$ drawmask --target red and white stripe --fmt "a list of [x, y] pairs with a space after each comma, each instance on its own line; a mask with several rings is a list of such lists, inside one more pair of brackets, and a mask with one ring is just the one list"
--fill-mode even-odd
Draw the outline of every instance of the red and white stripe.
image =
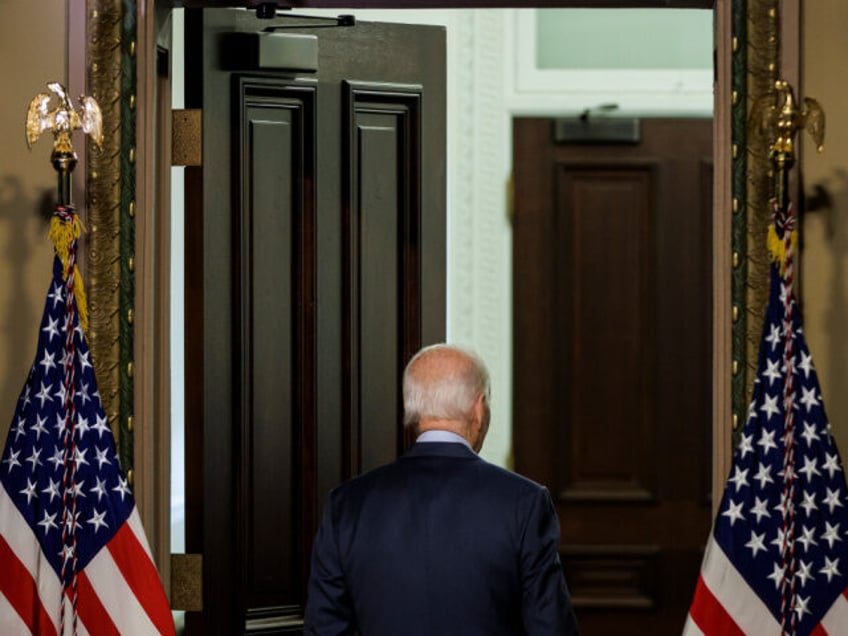
[[[79, 574], [77, 597], [77, 634], [114, 634], [129, 635], [174, 634], [174, 624], [147, 542], [138, 514], [135, 508], [129, 518], [105, 548], [101, 550]], [[62, 594], [61, 582], [42, 552], [35, 535], [8, 495], [4, 487], [0, 486], [0, 616], [0, 635], [30, 634], [59, 636]], [[71, 635], [73, 628], [70, 621], [65, 621], [65, 636]]]
[[[782, 634], [781, 625], [758, 596], [749, 586], [711, 534], [706, 551], [701, 572], [682, 636], [711, 636], [715, 635], [730, 636], [765, 636]], [[848, 589], [834, 603], [822, 620], [810, 634], [814, 636], [836, 636], [845, 634], [848, 623]]]

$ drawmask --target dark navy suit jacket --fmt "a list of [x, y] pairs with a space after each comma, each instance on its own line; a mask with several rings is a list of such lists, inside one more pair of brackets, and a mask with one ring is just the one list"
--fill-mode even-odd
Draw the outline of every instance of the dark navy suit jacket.
[[486, 462], [461, 443], [429, 442], [416, 444], [398, 460], [343, 484], [331, 492], [314, 545], [305, 617], [306, 634], [331, 636], [359, 632], [364, 636], [427, 636], [570, 635], [578, 632], [558, 554], [559, 524], [547, 489], [529, 480]]

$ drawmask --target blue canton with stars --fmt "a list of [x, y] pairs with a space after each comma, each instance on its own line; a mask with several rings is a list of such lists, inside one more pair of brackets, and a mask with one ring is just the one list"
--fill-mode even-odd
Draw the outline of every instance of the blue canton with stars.
[[780, 547], [784, 535], [782, 506], [784, 449], [784, 387], [787, 374], [794, 374], [794, 460], [795, 490], [791, 504], [795, 514], [795, 613], [797, 634], [809, 634], [848, 585], [848, 494], [843, 470], [824, 409], [819, 383], [802, 330], [799, 309], [793, 298], [793, 368], [787, 369], [784, 362], [783, 304], [788, 292], [776, 269], [772, 266], [771, 287], [751, 405], [715, 524], [715, 538], [741, 574], [780, 622], [781, 618], [781, 580], [783, 572]]
[[[0, 482], [35, 534], [48, 561], [60, 578], [64, 558], [67, 554], [62, 542], [65, 403], [64, 369], [66, 334], [66, 293], [61, 261], [55, 257], [52, 284], [48, 294], [39, 334], [36, 358], [17, 404], [0, 464]], [[76, 516], [67, 518], [67, 531], [76, 535], [77, 568], [80, 572], [126, 521], [134, 507], [132, 494], [118, 463], [113, 436], [103, 409], [97, 388], [89, 350], [78, 321], [78, 314], [74, 311], [74, 355], [76, 479], [68, 486], [76, 492]]]

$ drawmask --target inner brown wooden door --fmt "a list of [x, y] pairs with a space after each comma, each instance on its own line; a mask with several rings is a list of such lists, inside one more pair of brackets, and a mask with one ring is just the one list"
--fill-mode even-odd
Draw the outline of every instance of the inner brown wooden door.
[[300, 634], [311, 547], [319, 513], [329, 489], [355, 474], [395, 458], [402, 449], [400, 379], [405, 362], [421, 345], [445, 339], [445, 34], [443, 28], [365, 23], [351, 27], [301, 28], [317, 21], [283, 17], [261, 21], [253, 11], [186, 10], [186, 106], [203, 109], [203, 166], [187, 170], [186, 199], [186, 447], [187, 551], [203, 554], [203, 612], [186, 617], [189, 634]]
[[561, 554], [583, 636], [632, 634], [675, 635], [682, 631], [710, 524], [712, 328], [711, 222], [712, 206], [712, 121], [703, 119], [646, 119], [638, 122], [639, 136], [630, 143], [581, 143], [550, 118], [514, 119], [515, 212], [514, 217], [514, 448], [516, 470], [548, 486], [556, 503], [562, 529]]

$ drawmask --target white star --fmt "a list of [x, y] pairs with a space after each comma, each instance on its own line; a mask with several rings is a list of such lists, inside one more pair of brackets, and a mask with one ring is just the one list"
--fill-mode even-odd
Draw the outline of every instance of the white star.
[[808, 389], [805, 387], [801, 387], [803, 395], [800, 401], [802, 404], [806, 406], [806, 412], [809, 413], [812, 407], [820, 404], [815, 394], [815, 388]]
[[89, 464], [88, 460], [86, 460], [85, 456], [89, 449], [80, 450], [77, 446], [74, 451], [74, 459], [78, 467]]
[[799, 595], [797, 595], [796, 600], [796, 605], [794, 611], [796, 612], [798, 620], [802, 620], [804, 614], [811, 614], [810, 610], [807, 609], [807, 605], [811, 597], [802, 597]]
[[57, 284], [53, 289], [52, 293], [48, 294], [48, 299], [53, 299], [53, 308], [55, 309], [57, 303], [63, 301], [63, 290], [61, 286]]
[[814, 493], [810, 493], [805, 491], [803, 494], [804, 501], [799, 506], [804, 509], [806, 514], [808, 517], [811, 515], [811, 511], [818, 509], [815, 502], [815, 498]]
[[92, 516], [87, 522], [95, 526], [95, 535], [101, 526], [108, 528], [108, 524], [103, 520], [106, 514], [106, 510], [100, 513], [93, 509]]
[[822, 466], [823, 470], [827, 470], [830, 478], [833, 478], [835, 472], [837, 472], [841, 469], [838, 463], [838, 457], [836, 454], [832, 455], [826, 452], [827, 461]]
[[56, 444], [54, 454], [47, 461], [54, 464], [54, 471], [64, 466], [64, 454], [62, 449]]
[[729, 482], [734, 482], [736, 490], [737, 494], [742, 486], [748, 486], [747, 478], [747, 474], [749, 469], [741, 470], [739, 466], [735, 466], [734, 469], [735, 471], [734, 476], [728, 479]]
[[840, 541], [841, 539], [839, 535], [839, 522], [832, 526], [829, 522], [825, 522], [826, 528], [826, 532], [822, 533], [821, 539], [828, 542], [828, 547], [832, 550], [834, 541]]
[[829, 512], [832, 513], [835, 507], [842, 507], [842, 503], [839, 499], [839, 494], [838, 490], [832, 490], [829, 488], [827, 488], [827, 495], [824, 500], [824, 503], [828, 505]]
[[48, 353], [45, 349], [43, 359], [38, 363], [44, 367], [44, 376], [48, 373], [51, 368], [55, 368], [56, 364], [54, 360], [56, 354], [52, 353]]
[[61, 498], [61, 494], [59, 490], [59, 482], [49, 479], [49, 483], [47, 488], [43, 489], [42, 492], [50, 495], [50, 502], [51, 504], [55, 496]]
[[56, 418], [56, 423], [54, 427], [57, 433], [57, 437], [62, 440], [66, 428], [65, 421], [64, 417], [59, 413], [57, 413]]
[[764, 544], [765, 533], [757, 535], [754, 531], [752, 531], [750, 541], [744, 545], [752, 549], [752, 558], [755, 558], [759, 550], [768, 551]]
[[806, 584], [807, 580], [814, 578], [810, 571], [811, 565], [812, 567], [812, 562], [806, 563], [802, 561], [804, 560], [799, 560], [799, 570], [795, 574], [796, 578], [800, 579], [802, 588]]
[[808, 448], [811, 446], [813, 440], [821, 440], [818, 434], [816, 431], [816, 427], [814, 423], [812, 424], [805, 422], [803, 424], [804, 428], [804, 432], [800, 435], [806, 440]]
[[774, 442], [774, 438], [776, 431], [768, 431], [764, 429], [762, 431], [761, 438], [756, 444], [763, 447], [763, 455], [768, 455], [770, 448], [777, 448], [777, 444]]
[[98, 470], [101, 469], [103, 464], [112, 464], [107, 457], [108, 451], [108, 447], [101, 450], [99, 447], [95, 447], [96, 456], [96, 460], [98, 463]]
[[785, 567], [781, 567], [777, 562], [773, 566], [773, 570], [772, 574], [768, 575], [767, 578], [773, 580], [775, 584], [775, 589], [779, 588], [783, 579]]
[[765, 489], [766, 483], [773, 483], [773, 480], [770, 474], [771, 467], [759, 462], [759, 470], [757, 474], [753, 477], [754, 480], [758, 480], [760, 483], [760, 489]]
[[780, 342], [781, 335], [780, 332], [780, 327], [776, 324], [770, 325], [770, 335], [764, 339], [772, 345], [771, 350], [774, 351], [777, 346]]
[[33, 497], [37, 498], [37, 491], [36, 493], [37, 483], [31, 482], [27, 477], [27, 487], [19, 491], [20, 494], [25, 494], [27, 498], [27, 504], [30, 504]]
[[26, 434], [25, 426], [26, 422], [25, 418], [19, 417], [17, 424], [15, 428], [15, 441], [17, 441], [20, 436]]
[[781, 370], [783, 373], [787, 375], [787, 377], [791, 376], [795, 374], [795, 359], [794, 357], [786, 362], [785, 360]]
[[795, 504], [785, 499], [782, 494], [780, 498], [780, 503], [773, 508], [778, 511], [781, 517], [785, 516], [790, 510], [795, 510]]
[[769, 378], [769, 386], [773, 385], [774, 380], [779, 380], [782, 376], [779, 370], [779, 360], [767, 360], [767, 369], [763, 372], [763, 376]]
[[742, 520], [745, 518], [741, 512], [742, 506], [741, 501], [738, 505], [734, 503], [731, 498], [728, 505], [728, 509], [722, 513], [722, 516], [726, 516], [730, 519], [730, 524], [732, 527], [737, 519]]
[[105, 481], [101, 481], [99, 477], [95, 475], [96, 485], [90, 489], [90, 492], [97, 494], [97, 499], [99, 503], [102, 497], [107, 494], [105, 489], [106, 483]]
[[743, 435], [741, 439], [738, 447], [740, 455], [740, 458], [744, 458], [748, 452], [753, 452], [752, 440], [753, 436], [751, 435]]
[[32, 463], [31, 471], [35, 472], [37, 466], [42, 465], [40, 458], [40, 455], [43, 449], [34, 447], [33, 446], [31, 454], [25, 461]]
[[73, 361], [73, 356], [71, 350], [63, 350], [62, 355], [60, 362], [61, 369], [68, 370]]
[[62, 549], [58, 554], [62, 557], [64, 562], [67, 562], [73, 559], [74, 553], [74, 549], [73, 545], [64, 545]]
[[121, 477], [118, 477], [118, 486], [117, 486], [111, 490], [116, 491], [121, 494], [121, 501], [123, 502], [125, 494], [132, 494], [127, 484], [127, 480]]
[[87, 497], [82, 491], [83, 486], [85, 480], [81, 480], [74, 483], [69, 490], [69, 494], [73, 497]]
[[[786, 465], [783, 470], [778, 471], [777, 475], [783, 479], [784, 483], [788, 481], [794, 481], [796, 477], [796, 474], [792, 465]], [[788, 477], [786, 476], [788, 471]]]
[[783, 549], [783, 545], [785, 538], [785, 533], [782, 528], [778, 527], [776, 531], [776, 537], [771, 541], [771, 545], [775, 545], [780, 553]]
[[808, 353], [801, 351], [801, 361], [798, 365], [798, 368], [804, 371], [805, 378], [809, 378], [809, 373], [813, 370], [812, 360], [812, 356]]
[[78, 357], [79, 361], [82, 366], [81, 373], [85, 371], [86, 367], [93, 367], [89, 359], [89, 353], [87, 350], [83, 355], [82, 351], [78, 352]]
[[81, 383], [81, 387], [76, 395], [77, 398], [81, 400], [81, 406], [84, 407], [87, 401], [91, 401], [91, 397], [89, 395], [89, 385], [85, 383]]
[[818, 459], [811, 458], [804, 456], [804, 467], [798, 470], [799, 473], [803, 473], [806, 475], [807, 481], [812, 481], [814, 475], [821, 475], [820, 471], [816, 467]]
[[[81, 325], [78, 321], [73, 331], [77, 334], [79, 342], [80, 341], [82, 341], [83, 337], [83, 333]], [[84, 372], [84, 368], [83, 366], [83, 370]]]
[[82, 440], [85, 433], [90, 430], [87, 419], [82, 417], [82, 415], [78, 415], [77, 422], [75, 428], [75, 433], [78, 433], [79, 440]]
[[22, 395], [23, 401], [23, 406], [28, 405], [31, 401], [31, 386], [28, 382], [25, 387], [23, 397]]
[[8, 464], [8, 473], [11, 473], [11, 471], [14, 466], [21, 466], [21, 464], [18, 460], [18, 456], [20, 455], [20, 450], [16, 451], [12, 451], [10, 447], [9, 453], [9, 457], [1, 462]]
[[[746, 422], [750, 422], [756, 418], [756, 407], [754, 402], [751, 402], [748, 407], [748, 411], [747, 415]], [[755, 383], [759, 382], [755, 378]]]
[[43, 526], [43, 530], [46, 536], [51, 528], [59, 528], [55, 522], [56, 513], [49, 515], [45, 509], [43, 520], [38, 522], [38, 525]]
[[44, 408], [44, 401], [52, 401], [52, 397], [49, 395], [50, 389], [52, 385], [48, 384], [46, 387], [42, 381], [41, 386], [41, 390], [36, 396], [40, 401], [40, 408]]
[[45, 427], [46, 422], [46, 418], [42, 418], [40, 415], [36, 414], [36, 424], [32, 428], [33, 431], [36, 432], [37, 440], [38, 442], [40, 440], [40, 436], [42, 433], [47, 434], [47, 430]]
[[803, 527], [802, 532], [803, 536], [795, 539], [797, 542], [804, 545], [804, 549], [805, 555], [808, 551], [810, 545], [818, 545], [813, 536], [815, 529], [814, 527]]
[[57, 399], [58, 404], [65, 406], [67, 395], [67, 390], [65, 386], [64, 381], [57, 382], [57, 390], [54, 395]]
[[69, 535], [73, 535], [79, 527], [79, 517], [81, 513], [78, 511], [71, 514], [70, 510], [66, 509], [63, 524]]
[[43, 332], [48, 332], [49, 337], [47, 342], [52, 342], [52, 337], [59, 334], [58, 325], [58, 318], [55, 320], [48, 316], [48, 325], [40, 330]]
[[830, 583], [833, 576], [841, 577], [841, 573], [837, 570], [839, 558], [835, 558], [832, 562], [826, 555], [825, 557], [825, 567], [821, 568], [819, 572], [826, 575], [829, 583]]
[[103, 433], [108, 432], [112, 432], [108, 425], [108, 419], [104, 416], [98, 413], [96, 416], [96, 423], [92, 429], [98, 432], [98, 439], [102, 439]]
[[766, 413], [766, 421], [770, 420], [771, 416], [779, 413], [779, 409], [777, 403], [778, 396], [773, 396], [765, 395], [764, 402], [760, 409], [762, 411]]
[[758, 524], [764, 516], [769, 517], [771, 516], [767, 509], [767, 499], [763, 500], [762, 501], [759, 497], [755, 497], [755, 505], [751, 509], [750, 513], [756, 515], [756, 520]]

